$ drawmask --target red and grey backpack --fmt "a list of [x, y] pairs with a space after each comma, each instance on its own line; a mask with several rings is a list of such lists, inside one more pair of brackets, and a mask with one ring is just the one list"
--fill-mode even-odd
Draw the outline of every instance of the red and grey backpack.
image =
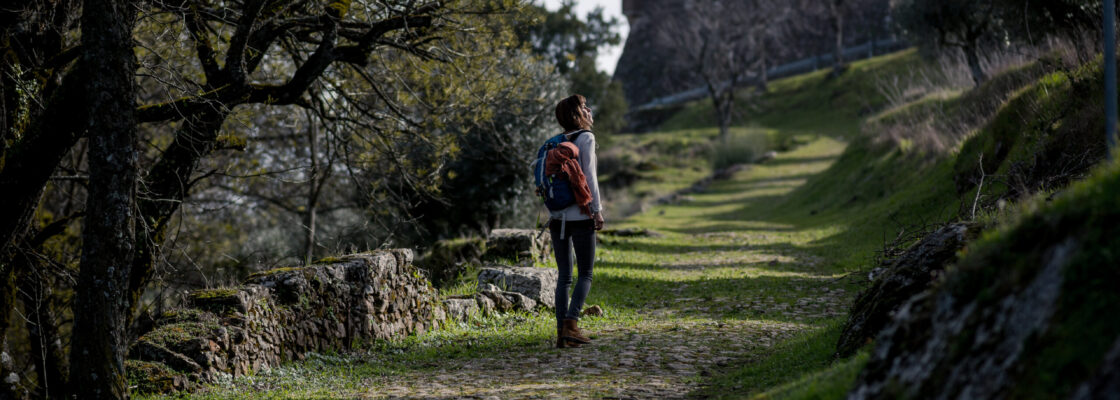
[[574, 142], [585, 130], [580, 130], [570, 134], [559, 134], [548, 139], [538, 150], [536, 159], [533, 163], [536, 189], [538, 195], [550, 211], [560, 211], [575, 203], [575, 197], [567, 176], [562, 173], [547, 175], [545, 165], [549, 152], [557, 148], [563, 142]]

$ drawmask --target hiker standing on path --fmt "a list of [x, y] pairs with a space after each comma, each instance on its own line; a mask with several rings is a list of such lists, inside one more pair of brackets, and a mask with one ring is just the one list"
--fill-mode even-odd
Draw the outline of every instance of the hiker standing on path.
[[[600, 193], [597, 178], [596, 144], [594, 135], [590, 130], [593, 124], [592, 112], [583, 96], [577, 94], [560, 101], [555, 109], [556, 117], [569, 141], [565, 155], [578, 157], [579, 171], [570, 171], [569, 176], [583, 175], [587, 188], [580, 187], [585, 182], [572, 182], [577, 200], [589, 194], [590, 203], [578, 201], [565, 209], [550, 212], [551, 217], [549, 225], [558, 272], [555, 299], [557, 326], [557, 348], [576, 347], [591, 342], [578, 327], [578, 320], [586, 297], [590, 289], [596, 246], [596, 231], [602, 229], [604, 221], [601, 211]], [[569, 303], [568, 291], [572, 281], [572, 247], [574, 247], [575, 260], [578, 267], [577, 281]], [[572, 154], [572, 144], [579, 150]]]

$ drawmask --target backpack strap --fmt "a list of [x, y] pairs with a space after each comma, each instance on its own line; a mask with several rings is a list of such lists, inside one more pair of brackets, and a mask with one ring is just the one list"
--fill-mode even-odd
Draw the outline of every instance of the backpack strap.
[[569, 137], [565, 133], [565, 139], [570, 142], [574, 142], [581, 134], [585, 132], [589, 132], [590, 131], [583, 129], [581, 129], [571, 134], [571, 137]]

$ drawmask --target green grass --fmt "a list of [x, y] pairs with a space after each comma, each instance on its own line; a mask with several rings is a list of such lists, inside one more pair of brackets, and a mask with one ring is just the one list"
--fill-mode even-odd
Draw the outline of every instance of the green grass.
[[[715, 378], [711, 386], [701, 391], [700, 395], [715, 399], [774, 398], [805, 398], [805, 396], [790, 396], [789, 392], [821, 386], [842, 386], [842, 390], [846, 390], [845, 381], [849, 384], [854, 378], [852, 371], [866, 359], [862, 356], [835, 363], [842, 373], [837, 375], [829, 367], [833, 365], [832, 353], [839, 336], [842, 321], [836, 320], [816, 329], [806, 332], [778, 345], [768, 354], [763, 355], [759, 361], [748, 364], [741, 368]], [[840, 395], [826, 398], [839, 398], [844, 394], [841, 390]]]

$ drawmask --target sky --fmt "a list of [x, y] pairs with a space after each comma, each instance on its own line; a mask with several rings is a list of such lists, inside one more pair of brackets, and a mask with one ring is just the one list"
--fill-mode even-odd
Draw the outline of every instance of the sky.
[[[601, 49], [597, 61], [598, 68], [612, 75], [618, 60], [622, 52], [622, 45], [625, 41], [629, 28], [627, 21], [621, 10], [622, 0], [575, 0], [577, 13], [581, 18], [596, 7], [600, 6], [604, 8], [604, 13], [606, 18], [616, 17], [620, 23], [617, 31], [621, 36], [622, 41], [618, 46], [614, 46], [605, 49]], [[543, 0], [544, 6], [550, 10], [556, 10], [562, 2], [562, 0]]]

